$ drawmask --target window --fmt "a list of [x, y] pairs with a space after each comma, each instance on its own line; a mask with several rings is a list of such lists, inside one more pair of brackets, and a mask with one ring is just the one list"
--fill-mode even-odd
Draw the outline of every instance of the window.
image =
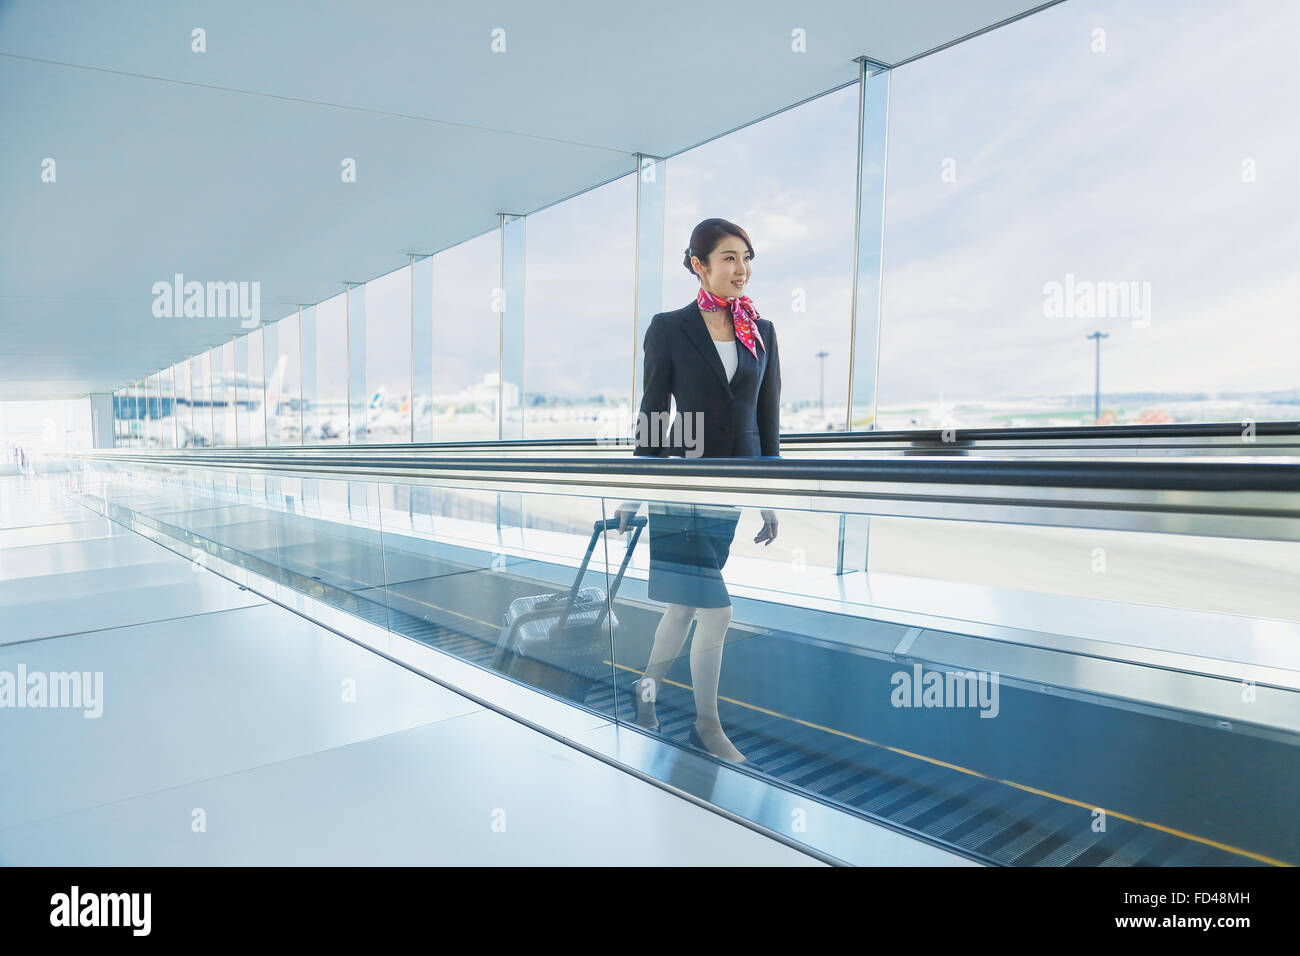
[[267, 391], [267, 445], [301, 445], [301, 412], [299, 319], [296, 313], [265, 328]]
[[663, 310], [675, 310], [694, 300], [701, 285], [682, 263], [692, 230], [703, 219], [724, 218], [747, 230], [756, 253], [747, 294], [762, 317], [772, 321], [779, 337], [782, 385], [781, 432], [788, 433], [845, 428], [850, 343], [857, 185], [858, 87], [853, 85], [818, 98], [667, 160]]
[[365, 285], [365, 350], [366, 442], [410, 442], [412, 433], [411, 408], [411, 271], [408, 266], [372, 280]]
[[618, 421], [628, 419], [632, 393], [636, 203], [636, 176], [629, 175], [529, 216], [526, 225], [527, 247], [526, 261], [524, 438], [531, 439], [562, 438], [591, 438], [613, 433]]
[[[431, 401], [433, 441], [497, 440], [499, 433], [496, 415], [499, 396], [500, 315], [493, 309], [500, 287], [499, 230], [489, 232], [433, 256], [433, 292], [432, 299], [433, 395]], [[429, 321], [427, 316], [417, 316], [417, 321]]]
[[345, 293], [341, 293], [316, 306], [316, 372], [317, 394], [312, 399], [316, 431], [315, 440], [322, 443], [346, 443], [348, 438], [348, 391], [347, 342], [348, 338]]
[[1161, 423], [1300, 418], [1300, 325], [1294, 318], [1300, 291], [1300, 224], [1296, 214], [1300, 120], [1296, 71], [1300, 8], [1283, 2], [1206, 3], [1144, 4], [1074, 0], [895, 70], [891, 93], [880, 368], [880, 428]]

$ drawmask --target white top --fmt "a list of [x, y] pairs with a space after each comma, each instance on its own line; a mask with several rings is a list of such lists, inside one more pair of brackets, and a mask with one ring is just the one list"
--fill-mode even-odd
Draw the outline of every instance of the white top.
[[738, 366], [737, 341], [734, 339], [726, 342], [714, 340], [714, 344], [717, 349], [729, 383], [733, 377]]

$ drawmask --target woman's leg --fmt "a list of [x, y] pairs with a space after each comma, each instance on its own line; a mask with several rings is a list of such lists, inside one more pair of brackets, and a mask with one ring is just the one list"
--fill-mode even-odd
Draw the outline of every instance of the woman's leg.
[[721, 608], [702, 608], [698, 610], [699, 617], [692, 643], [690, 660], [697, 715], [695, 727], [708, 750], [715, 755], [727, 760], [738, 761], [744, 756], [735, 748], [722, 729], [717, 707], [718, 692], [723, 648], [733, 609], [730, 605]]
[[652, 728], [657, 722], [654, 705], [659, 686], [684, 645], [691, 621], [697, 610], [693, 607], [676, 604], [668, 604], [658, 625], [650, 657], [643, 676], [638, 683], [638, 696], [640, 701], [637, 722]]

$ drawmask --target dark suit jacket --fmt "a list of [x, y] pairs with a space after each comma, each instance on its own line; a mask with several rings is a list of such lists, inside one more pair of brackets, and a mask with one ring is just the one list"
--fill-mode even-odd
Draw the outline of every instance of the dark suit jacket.
[[[680, 310], [655, 314], [644, 339], [644, 388], [638, 421], [635, 456], [671, 456], [732, 457], [779, 456], [779, 413], [781, 382], [776, 333], [772, 321], [760, 318], [757, 323], [764, 345], [755, 344], [757, 359], [737, 340], [738, 366], [729, 384], [722, 362], [695, 300]], [[683, 414], [703, 413], [695, 417], [694, 433], [683, 432]], [[669, 429], [666, 424], [671, 395], [676, 398], [677, 412]], [[697, 450], [691, 453], [684, 442], [690, 436]], [[656, 420], [665, 422], [664, 428], [653, 427]]]

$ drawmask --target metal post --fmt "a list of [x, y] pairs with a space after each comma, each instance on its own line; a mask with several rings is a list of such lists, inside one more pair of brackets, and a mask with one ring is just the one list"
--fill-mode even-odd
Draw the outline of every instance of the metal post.
[[1100, 401], [1100, 340], [1110, 335], [1099, 331], [1095, 331], [1086, 337], [1095, 341], [1095, 371], [1094, 394], [1094, 425], [1098, 424], [1100, 417], [1099, 405]]

